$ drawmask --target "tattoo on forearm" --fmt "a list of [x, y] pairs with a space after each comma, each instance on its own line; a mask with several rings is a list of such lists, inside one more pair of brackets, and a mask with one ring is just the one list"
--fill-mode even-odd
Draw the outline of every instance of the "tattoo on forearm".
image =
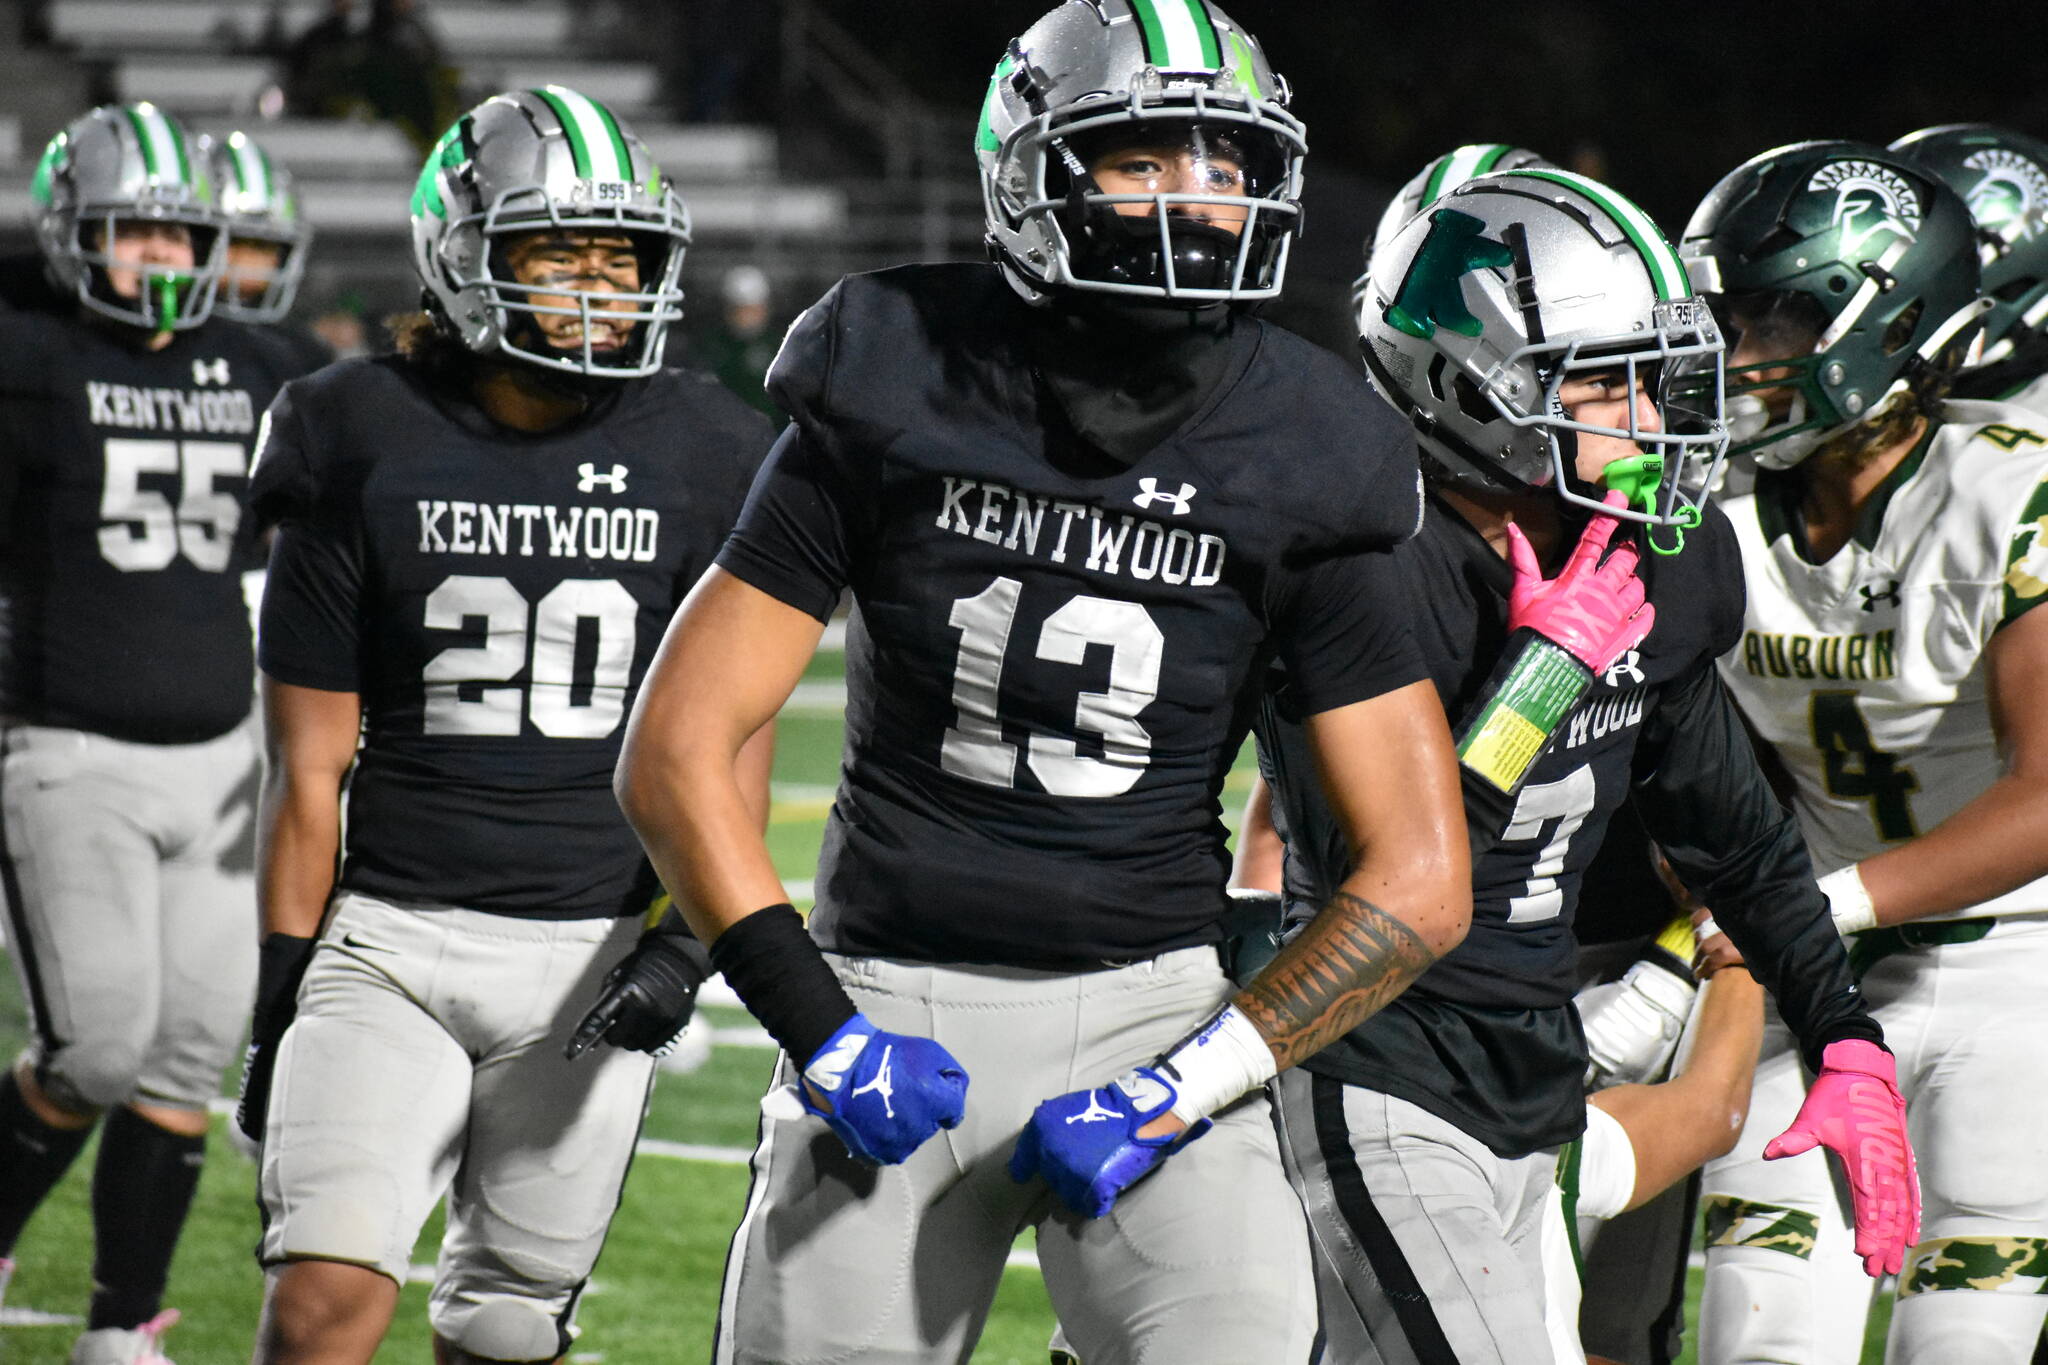
[[1239, 1006], [1266, 1038], [1281, 1070], [1307, 1059], [1388, 1003], [1437, 959], [1411, 927], [1370, 902], [1340, 890], [1306, 928], [1239, 997]]

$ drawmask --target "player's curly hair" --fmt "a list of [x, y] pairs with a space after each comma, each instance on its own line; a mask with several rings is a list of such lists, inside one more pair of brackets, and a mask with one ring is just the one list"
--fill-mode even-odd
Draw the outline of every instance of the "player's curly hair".
[[[1834, 436], [1821, 445], [1812, 458], [1857, 468], [1909, 438], [1922, 419], [1931, 425], [1943, 421], [1947, 401], [1978, 328], [1968, 326], [1929, 361], [1911, 363], [1904, 376], [1908, 387], [1868, 419]], [[1919, 318], [1917, 305], [1895, 320], [1887, 336], [1887, 349], [1894, 350], [1905, 344]], [[1895, 346], [1891, 336], [1900, 338]]]
[[384, 324], [398, 354], [426, 378], [433, 382], [459, 384], [466, 381], [473, 371], [475, 357], [449, 322], [435, 308], [423, 307], [419, 310], [389, 315]]

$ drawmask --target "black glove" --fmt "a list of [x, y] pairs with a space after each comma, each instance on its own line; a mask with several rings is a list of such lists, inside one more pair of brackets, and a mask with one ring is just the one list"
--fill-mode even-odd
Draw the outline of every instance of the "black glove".
[[252, 1143], [262, 1143], [277, 1047], [295, 1015], [297, 993], [318, 940], [273, 932], [263, 939], [260, 950], [258, 986], [250, 1040], [246, 1050], [235, 1117], [238, 1128]]
[[582, 1019], [565, 1047], [565, 1057], [574, 1060], [602, 1040], [618, 1047], [664, 1056], [675, 1043], [693, 1014], [697, 991], [710, 972], [709, 956], [702, 944], [680, 927], [680, 919], [672, 914], [661, 926], [644, 932], [633, 950], [611, 971], [596, 1002]]

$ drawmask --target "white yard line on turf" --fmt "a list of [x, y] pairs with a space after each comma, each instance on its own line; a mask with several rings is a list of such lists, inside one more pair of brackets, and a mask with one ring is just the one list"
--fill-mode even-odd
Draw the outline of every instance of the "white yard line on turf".
[[46, 1327], [82, 1325], [83, 1319], [77, 1316], [42, 1312], [26, 1308], [0, 1308], [0, 1327]]
[[846, 690], [844, 682], [837, 680], [814, 680], [797, 683], [783, 710], [812, 714], [842, 714], [845, 708]]

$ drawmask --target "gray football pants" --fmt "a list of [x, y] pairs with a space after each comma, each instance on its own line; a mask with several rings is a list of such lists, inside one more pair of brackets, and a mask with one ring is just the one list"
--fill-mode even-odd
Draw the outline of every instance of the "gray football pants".
[[[1198, 1026], [1232, 991], [1211, 948], [1181, 950], [1145, 963], [1081, 975], [991, 967], [964, 968], [828, 955], [857, 1006], [881, 1029], [933, 1037], [962, 1062], [970, 1077], [964, 1122], [924, 1143], [902, 1166], [876, 1168], [854, 1160], [819, 1119], [763, 1120], [748, 1203], [726, 1267], [715, 1360], [783, 1365], [856, 1360], [874, 1365], [969, 1360], [1016, 1234], [1035, 1225], [1039, 1263], [1064, 1331], [1088, 1365], [1169, 1362], [1179, 1365], [1285, 1365], [1308, 1360], [1314, 1335], [1314, 1292], [1302, 1208], [1286, 1181], [1266, 1098], [1257, 1094], [1218, 1114], [1215, 1127], [1134, 1186], [1100, 1219], [1084, 1219], [1056, 1206], [1042, 1180], [1018, 1185], [1006, 1169], [1018, 1135], [1041, 1099], [1102, 1084], [1158, 1055]], [[786, 1056], [774, 1084], [792, 1080]]]
[[75, 730], [17, 725], [0, 728], [0, 889], [8, 917], [8, 941], [32, 1014], [31, 1058], [42, 1086], [65, 1108], [83, 1111], [134, 1101], [197, 1111], [220, 1092], [223, 1072], [235, 1054], [253, 1001], [258, 933], [252, 881], [222, 866], [250, 820], [248, 779], [257, 760], [252, 722], [210, 742], [181, 745], [135, 744]]
[[1282, 1073], [1274, 1084], [1288, 1169], [1309, 1209], [1328, 1365], [1530, 1365], [1554, 1360], [1545, 1317], [1542, 1261], [1543, 1219], [1554, 1214], [1555, 1150], [1507, 1160], [1449, 1123], [1404, 1100], [1297, 1069]]

